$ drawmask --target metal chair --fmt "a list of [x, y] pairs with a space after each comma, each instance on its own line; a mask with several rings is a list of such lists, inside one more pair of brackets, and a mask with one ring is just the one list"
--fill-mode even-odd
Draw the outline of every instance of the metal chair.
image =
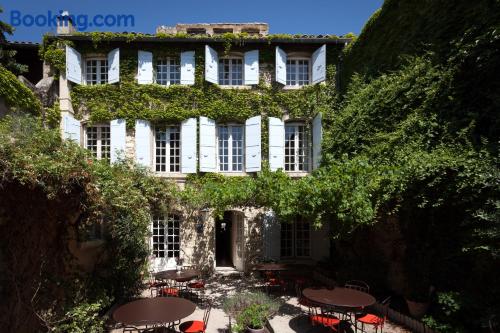
[[369, 286], [366, 282], [358, 280], [350, 280], [345, 283], [344, 288], [354, 289], [360, 291], [367, 293], [369, 293], [370, 286], [369, 288]]
[[383, 328], [387, 315], [391, 297], [388, 297], [380, 303], [383, 307], [382, 313], [366, 313], [355, 317], [355, 333], [358, 329], [358, 322], [361, 323], [361, 332], [365, 332], [364, 325], [368, 325], [374, 328], [376, 333], [378, 333], [378, 329], [380, 328], [380, 333], [383, 333]]
[[180, 293], [180, 291], [175, 282], [169, 281], [165, 283], [164, 283], [162, 287], [160, 288], [159, 293], [160, 296], [173, 297], [179, 297]]
[[184, 322], [179, 325], [179, 330], [183, 333], [205, 333], [206, 330], [208, 325], [208, 322], [212, 306], [212, 303], [209, 301], [205, 302], [207, 303], [203, 318], [203, 321], [188, 321]]
[[203, 299], [202, 298], [201, 296], [205, 289], [205, 283], [202, 279], [187, 283], [187, 288], [190, 293], [188, 294], [193, 295], [197, 295], [195, 296], [199, 299]]
[[311, 310], [310, 321], [313, 326], [320, 325], [324, 326], [330, 329], [334, 332], [337, 332], [341, 321], [335, 315], [317, 307], [312, 307]]

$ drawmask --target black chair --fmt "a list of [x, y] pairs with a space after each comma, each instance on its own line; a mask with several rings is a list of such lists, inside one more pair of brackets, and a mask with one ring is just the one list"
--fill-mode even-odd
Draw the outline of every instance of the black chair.
[[347, 288], [356, 290], [361, 291], [366, 293], [370, 293], [369, 292], [370, 287], [369, 286], [366, 282], [358, 280], [350, 280], [345, 283], [344, 288]]

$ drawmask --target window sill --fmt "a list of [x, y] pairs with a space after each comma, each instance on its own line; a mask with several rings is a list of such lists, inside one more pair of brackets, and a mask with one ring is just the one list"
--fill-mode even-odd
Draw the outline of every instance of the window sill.
[[295, 172], [285, 171], [285, 172], [289, 177], [294, 178], [299, 178], [304, 177], [310, 175], [310, 172]]
[[299, 90], [305, 87], [308, 87], [312, 85], [310, 84], [306, 84], [308, 85], [300, 85], [302, 86], [296, 85], [292, 86], [288, 85], [283, 86], [283, 90]]
[[250, 85], [220, 85], [218, 86], [222, 89], [229, 89], [244, 90], [248, 90], [252, 89], [252, 86]]

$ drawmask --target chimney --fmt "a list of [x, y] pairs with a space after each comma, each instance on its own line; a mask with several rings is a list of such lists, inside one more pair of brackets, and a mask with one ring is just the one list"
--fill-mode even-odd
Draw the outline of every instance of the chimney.
[[74, 25], [72, 16], [71, 15], [70, 16], [68, 11], [62, 11], [57, 17], [57, 30], [56, 28], [57, 35], [64, 35], [71, 34], [77, 31]]

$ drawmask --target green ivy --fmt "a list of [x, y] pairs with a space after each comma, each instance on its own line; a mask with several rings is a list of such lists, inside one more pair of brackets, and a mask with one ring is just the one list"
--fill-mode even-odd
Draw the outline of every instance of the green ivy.
[[4, 100], [6, 105], [13, 109], [27, 112], [35, 114], [39, 114], [41, 107], [41, 101], [34, 95], [32, 91], [21, 82], [17, 78], [14, 74], [2, 66], [0, 64], [0, 97]]

